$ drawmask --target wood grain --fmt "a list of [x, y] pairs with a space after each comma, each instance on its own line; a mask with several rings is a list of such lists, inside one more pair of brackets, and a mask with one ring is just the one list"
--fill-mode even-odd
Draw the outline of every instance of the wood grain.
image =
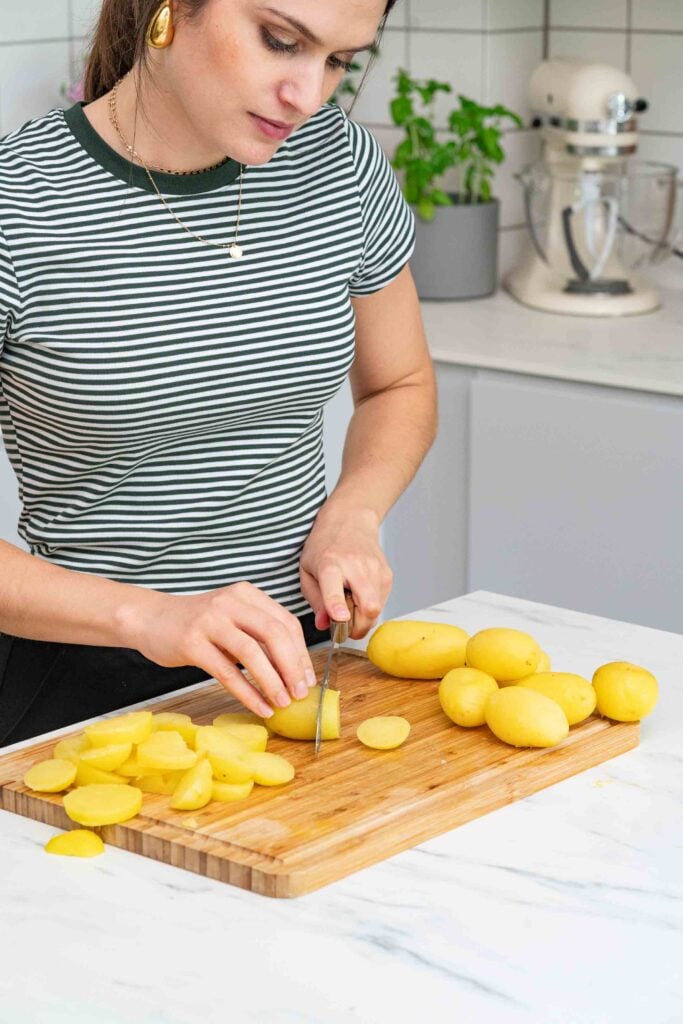
[[[255, 786], [248, 800], [233, 804], [213, 802], [198, 811], [171, 811], [167, 796], [144, 794], [142, 813], [124, 824], [95, 828], [106, 843], [268, 896], [293, 897], [312, 891], [633, 748], [639, 743], [639, 723], [616, 723], [594, 716], [573, 728], [564, 742], [550, 749], [515, 749], [496, 739], [486, 726], [468, 730], [452, 724], [439, 708], [436, 682], [392, 679], [355, 654], [341, 654], [336, 684], [342, 693], [342, 739], [324, 742], [316, 757], [313, 744], [272, 737], [267, 749], [284, 755], [296, 766], [295, 780], [282, 788]], [[31, 793], [21, 781], [29, 766], [52, 755], [54, 739], [0, 757], [0, 807], [63, 829], [79, 827], [64, 812], [61, 795]], [[218, 683], [208, 683], [204, 688], [158, 702], [152, 711], [185, 711], [196, 723], [209, 723], [217, 714], [242, 708]], [[403, 746], [393, 751], [373, 751], [360, 744], [354, 732], [364, 718], [382, 714], [400, 714], [411, 722], [411, 733]], [[312, 652], [313, 664], [320, 675], [326, 656], [325, 649]]]

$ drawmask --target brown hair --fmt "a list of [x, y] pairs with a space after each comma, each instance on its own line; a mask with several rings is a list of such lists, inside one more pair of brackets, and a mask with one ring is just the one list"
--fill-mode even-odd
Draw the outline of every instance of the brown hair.
[[[160, 4], [160, 0], [103, 0], [98, 21], [94, 29], [91, 48], [87, 59], [83, 87], [84, 102], [89, 102], [105, 95], [138, 61], [149, 71], [148, 52], [145, 39], [147, 28]], [[185, 17], [189, 19], [197, 17], [206, 5], [207, 0], [179, 0]], [[387, 17], [398, 0], [387, 0], [375, 42], [377, 46], [381, 40]], [[357, 95], [362, 87], [375, 57], [374, 53], [366, 65]]]

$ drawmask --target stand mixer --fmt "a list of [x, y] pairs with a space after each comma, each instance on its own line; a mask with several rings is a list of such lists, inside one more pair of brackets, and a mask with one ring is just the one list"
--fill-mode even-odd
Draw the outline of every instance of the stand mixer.
[[677, 168], [667, 164], [634, 160], [638, 142], [636, 116], [648, 108], [629, 75], [610, 65], [567, 58], [545, 60], [532, 75], [529, 90], [535, 126], [541, 128], [542, 157], [516, 176], [524, 188], [528, 235], [526, 251], [517, 267], [504, 280], [505, 287], [523, 304], [542, 310], [580, 315], [614, 316], [644, 313], [659, 307], [659, 292], [634, 272], [641, 267], [659, 262], [671, 254], [676, 226]]

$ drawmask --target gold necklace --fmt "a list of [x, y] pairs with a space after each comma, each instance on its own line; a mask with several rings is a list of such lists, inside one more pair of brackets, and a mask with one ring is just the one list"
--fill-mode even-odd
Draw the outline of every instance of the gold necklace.
[[[240, 184], [236, 219], [235, 238], [232, 243], [219, 243], [208, 240], [197, 234], [190, 229], [182, 222], [168, 205], [159, 191], [149, 170], [143, 159], [126, 141], [119, 126], [116, 109], [116, 93], [121, 80], [115, 83], [111, 91], [109, 99], [109, 107], [110, 119], [122, 143], [128, 152], [142, 164], [159, 198], [164, 206], [181, 227], [196, 239], [208, 245], [220, 248], [228, 249], [231, 258], [238, 259], [243, 256], [243, 250], [238, 243], [238, 235], [242, 196], [243, 172], [243, 165], [240, 163]], [[183, 172], [163, 171], [163, 173], [194, 174], [204, 172], [200, 171]], [[221, 165], [226, 160], [222, 161], [203, 170], [210, 170]]]

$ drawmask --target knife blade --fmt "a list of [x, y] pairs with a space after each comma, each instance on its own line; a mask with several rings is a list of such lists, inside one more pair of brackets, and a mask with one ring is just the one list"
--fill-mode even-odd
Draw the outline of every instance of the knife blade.
[[349, 631], [352, 626], [354, 608], [350, 592], [345, 590], [346, 603], [349, 609], [351, 618], [345, 621], [330, 620], [330, 628], [331, 644], [328, 654], [321, 684], [316, 720], [315, 753], [319, 752], [321, 743], [322, 723], [322, 713], [325, 693], [331, 682], [336, 684], [338, 664], [338, 653], [340, 646], [347, 640]]

